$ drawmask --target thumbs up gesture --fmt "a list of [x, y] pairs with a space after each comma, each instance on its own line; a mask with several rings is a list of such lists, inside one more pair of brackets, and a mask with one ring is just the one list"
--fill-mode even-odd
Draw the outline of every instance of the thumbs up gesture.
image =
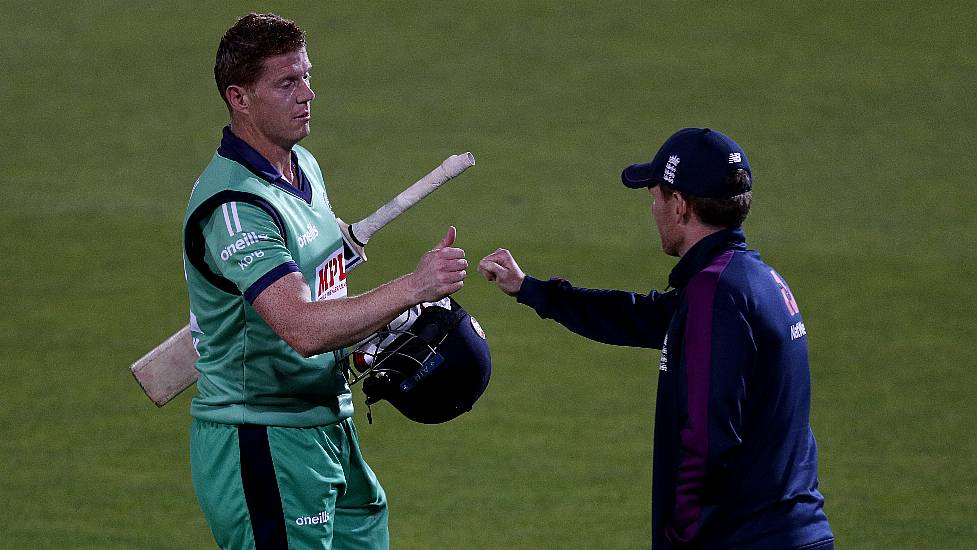
[[414, 272], [410, 274], [412, 286], [415, 290], [417, 302], [433, 302], [460, 290], [463, 286], [468, 264], [464, 250], [453, 246], [457, 236], [457, 229], [452, 225], [445, 235], [433, 249], [425, 253], [421, 258]]

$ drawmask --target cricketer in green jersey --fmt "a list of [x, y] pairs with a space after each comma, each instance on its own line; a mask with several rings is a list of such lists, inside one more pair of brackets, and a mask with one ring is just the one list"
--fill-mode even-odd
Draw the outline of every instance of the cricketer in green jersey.
[[462, 249], [453, 247], [456, 234], [453, 226], [433, 250], [426, 252], [412, 272], [358, 296], [348, 296], [344, 266], [344, 248], [320, 168], [310, 153], [296, 144], [309, 134], [312, 92], [304, 32], [292, 22], [272, 14], [250, 14], [238, 20], [223, 36], [216, 56], [215, 78], [231, 117], [218, 150], [193, 187], [184, 222], [184, 253], [194, 344], [200, 354], [198, 392], [191, 405], [190, 455], [193, 481], [198, 500], [217, 543], [223, 548], [303, 548], [364, 549], [389, 547], [386, 496], [359, 450], [349, 390], [333, 352], [367, 338], [412, 305], [441, 299], [462, 288], [467, 264]]

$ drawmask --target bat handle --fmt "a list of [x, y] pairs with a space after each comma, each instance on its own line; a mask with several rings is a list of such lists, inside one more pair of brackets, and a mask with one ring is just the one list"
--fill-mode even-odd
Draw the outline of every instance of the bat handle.
[[360, 239], [355, 234], [354, 226], [357, 224], [351, 224], [345, 225], [346, 232], [351, 241], [361, 248], [365, 247], [366, 243], [369, 239], [369, 237], [365, 238], [361, 243]]
[[363, 247], [376, 232], [405, 211], [419, 202], [447, 181], [457, 176], [475, 164], [475, 157], [470, 151], [462, 154], [450, 156], [437, 167], [368, 217], [351, 225], [349, 229], [350, 238], [359, 246]]

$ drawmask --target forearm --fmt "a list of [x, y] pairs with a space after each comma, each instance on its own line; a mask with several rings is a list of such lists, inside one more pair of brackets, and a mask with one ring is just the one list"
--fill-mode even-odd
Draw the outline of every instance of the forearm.
[[517, 297], [518, 301], [533, 308], [540, 317], [554, 320], [576, 333], [593, 340], [614, 345], [660, 349], [672, 315], [674, 301], [670, 295], [653, 292], [647, 295], [615, 290], [601, 290], [573, 287], [568, 281], [556, 279], [543, 281], [527, 276]]
[[299, 327], [305, 326], [304, 348], [309, 356], [337, 349], [357, 343], [375, 333], [408, 308], [422, 301], [412, 292], [406, 275], [393, 280], [363, 294], [337, 300], [308, 303], [300, 315]]
[[410, 275], [402, 276], [361, 295], [330, 300], [310, 301], [308, 297], [308, 288], [297, 274], [282, 278], [263, 292], [254, 303], [255, 309], [276, 332], [284, 340], [299, 353], [306, 357], [341, 348], [359, 342], [377, 331], [406, 309], [423, 300], [411, 282]]

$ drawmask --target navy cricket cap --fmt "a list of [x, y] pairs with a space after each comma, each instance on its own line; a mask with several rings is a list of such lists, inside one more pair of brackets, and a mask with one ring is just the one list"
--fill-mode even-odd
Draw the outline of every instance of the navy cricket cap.
[[625, 186], [636, 189], [650, 187], [663, 183], [683, 193], [706, 198], [728, 198], [751, 190], [751, 185], [738, 189], [727, 189], [727, 177], [737, 169], [743, 169], [753, 177], [745, 152], [735, 141], [718, 131], [707, 128], [685, 128], [673, 134], [661, 147], [651, 162], [631, 165], [623, 170], [621, 177]]

